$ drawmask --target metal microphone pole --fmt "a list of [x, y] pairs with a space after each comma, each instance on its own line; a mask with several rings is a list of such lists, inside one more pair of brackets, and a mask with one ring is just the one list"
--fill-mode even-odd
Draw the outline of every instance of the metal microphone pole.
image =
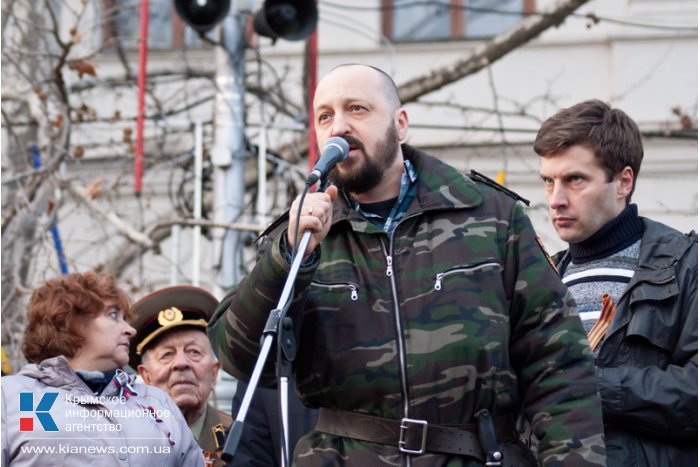
[[[276, 308], [271, 311], [263, 331], [263, 338], [259, 355], [255, 365], [238, 413], [232, 425], [221, 456], [222, 460], [226, 462], [232, 461], [241, 437], [245, 419], [255, 390], [258, 385], [264, 366], [276, 335], [278, 339], [278, 367], [285, 366], [285, 370], [291, 369], [291, 363], [296, 352], [296, 342], [294, 338], [291, 318], [286, 318], [286, 313], [291, 303], [294, 284], [303, 258], [302, 252], [306, 250], [312, 234], [311, 230], [306, 230], [303, 235], [296, 251], [301, 253], [295, 253], [287, 279]], [[282, 374], [278, 388], [280, 392], [280, 401], [283, 435], [281, 458], [281, 466], [286, 467], [289, 459], [288, 408], [287, 392], [288, 388], [288, 375]]]

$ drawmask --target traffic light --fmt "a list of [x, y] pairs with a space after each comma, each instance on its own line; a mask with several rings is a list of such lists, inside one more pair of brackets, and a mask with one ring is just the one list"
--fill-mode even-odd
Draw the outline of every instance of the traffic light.
[[174, 0], [176, 11], [183, 21], [200, 33], [204, 33], [210, 30], [226, 16], [230, 7], [230, 0]]
[[292, 41], [303, 39], [310, 35], [316, 26], [318, 15], [315, 0], [266, 0], [260, 10], [254, 15], [253, 26], [255, 32], [262, 36], [271, 38], [275, 41], [280, 38]]

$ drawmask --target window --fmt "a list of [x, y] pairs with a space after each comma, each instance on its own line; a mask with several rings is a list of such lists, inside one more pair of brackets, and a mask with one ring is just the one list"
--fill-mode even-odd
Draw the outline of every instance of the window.
[[469, 38], [478, 39], [492, 37], [503, 32], [520, 21], [525, 13], [534, 11], [535, 0], [434, 0], [430, 1], [400, 0], [382, 0], [382, 27], [384, 35], [396, 42], [410, 42], [444, 40]]

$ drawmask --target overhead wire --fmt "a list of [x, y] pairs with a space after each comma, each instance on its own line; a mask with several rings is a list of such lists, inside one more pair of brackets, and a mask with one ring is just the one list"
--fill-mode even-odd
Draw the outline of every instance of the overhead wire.
[[[382, 45], [388, 49], [389, 62], [388, 73], [391, 77], [395, 74], [396, 50], [391, 40], [379, 31], [369, 27], [348, 16], [332, 13], [325, 11], [321, 11], [320, 16], [324, 21], [339, 27], [347, 29], [374, 40], [378, 37]], [[342, 19], [335, 19], [327, 17], [329, 13], [337, 18]], [[356, 22], [357, 25], [351, 24]]]
[[[436, 6], [446, 9], [463, 10], [481, 13], [487, 13], [518, 16], [543, 16], [541, 17], [551, 16], [551, 14], [543, 12], [527, 12], [520, 10], [509, 10], [485, 7], [479, 7], [467, 5], [456, 5], [435, 0], [420, 0], [398, 3], [393, 3], [389, 5], [367, 6], [341, 4], [325, 0], [320, 0], [319, 4], [325, 6], [341, 9], [345, 11], [349, 10], [364, 11], [379, 11], [403, 9], [418, 6]], [[664, 30], [684, 31], [697, 32], [698, 28], [697, 24], [693, 25], [670, 25], [646, 23], [604, 16], [600, 16], [592, 13], [583, 14], [574, 12], [568, 16], [572, 17], [590, 20], [596, 22], [607, 22], [626, 26]]]

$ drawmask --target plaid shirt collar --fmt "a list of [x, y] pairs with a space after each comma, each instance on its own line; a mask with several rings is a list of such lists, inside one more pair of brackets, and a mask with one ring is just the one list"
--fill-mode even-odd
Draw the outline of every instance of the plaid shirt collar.
[[417, 174], [411, 162], [407, 159], [403, 161], [405, 170], [402, 176], [400, 191], [399, 195], [395, 204], [386, 220], [375, 214], [363, 211], [358, 202], [351, 197], [347, 196], [348, 202], [350, 206], [369, 220], [379, 225], [383, 225], [383, 229], [387, 234], [391, 234], [399, 222], [405, 214], [409, 206], [415, 197], [416, 193], [416, 186]]

